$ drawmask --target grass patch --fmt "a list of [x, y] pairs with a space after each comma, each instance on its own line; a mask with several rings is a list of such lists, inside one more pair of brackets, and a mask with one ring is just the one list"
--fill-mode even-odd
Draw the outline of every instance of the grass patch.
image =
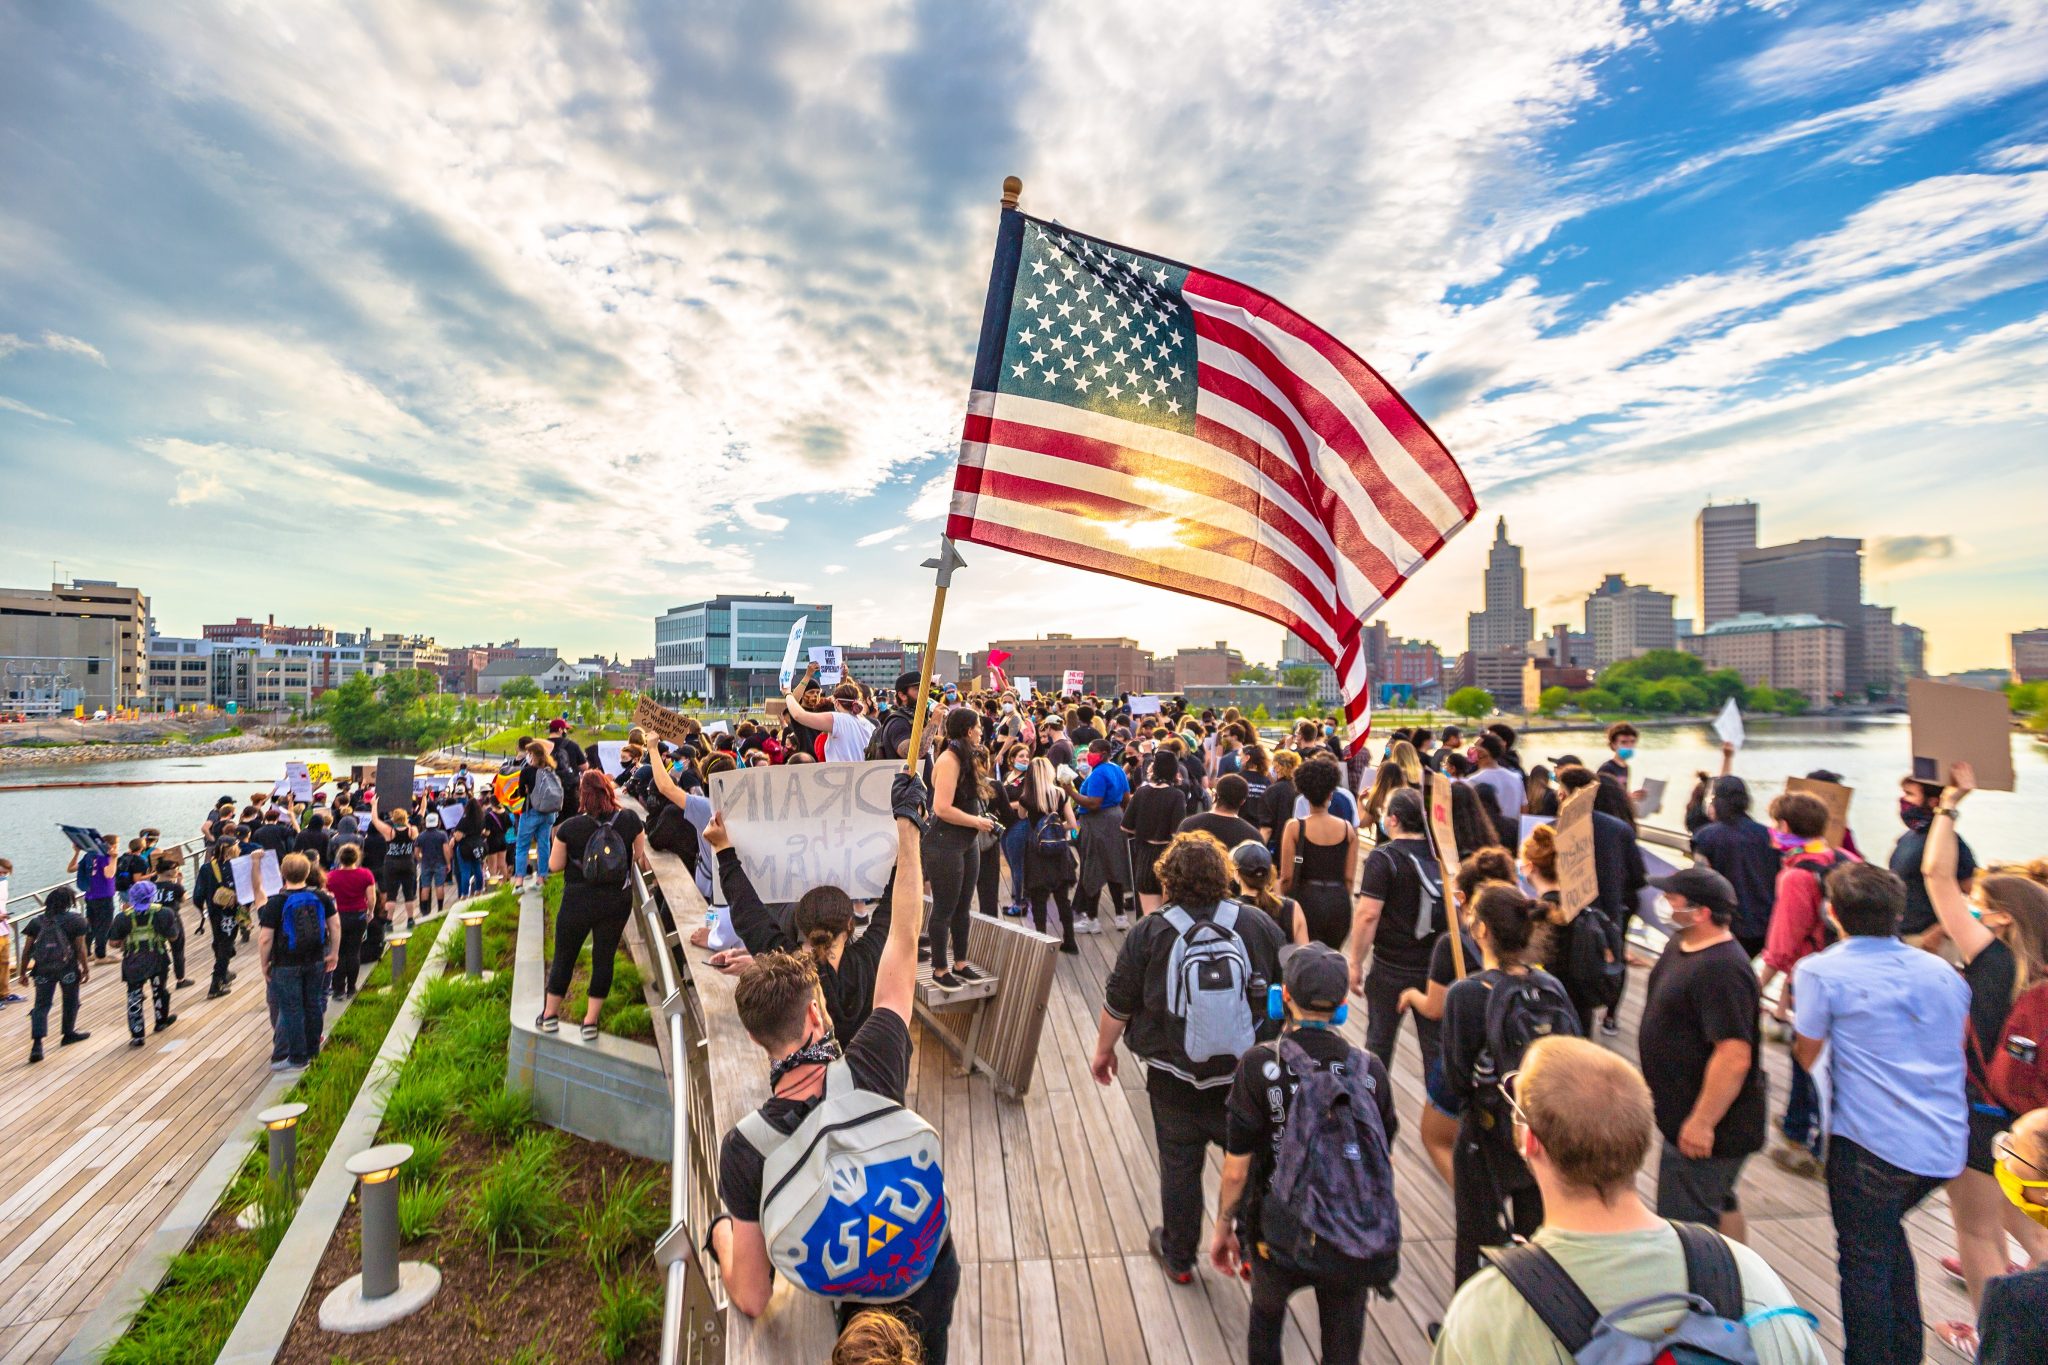
[[398, 1221], [401, 1243], [412, 1243], [422, 1240], [439, 1229], [442, 1217], [453, 1194], [446, 1178], [427, 1181], [416, 1181], [409, 1186], [402, 1186], [398, 1195]]
[[[267, 1132], [228, 1186], [221, 1209], [228, 1214], [254, 1203], [266, 1211], [253, 1233], [236, 1229], [230, 1220], [216, 1218], [215, 1231], [173, 1260], [163, 1282], [144, 1300], [129, 1328], [103, 1358], [112, 1365], [206, 1365], [216, 1358], [289, 1224], [299, 1194], [318, 1169], [356, 1095], [427, 951], [423, 942], [409, 960], [405, 978], [392, 982], [388, 955], [370, 971], [356, 1000], [331, 1023], [323, 1049], [283, 1098], [309, 1105], [298, 1126], [295, 1189], [275, 1190], [268, 1179]], [[252, 976], [240, 989], [262, 989]]]
[[532, 1098], [525, 1092], [507, 1089], [501, 1085], [471, 1103], [467, 1112], [470, 1123], [479, 1133], [496, 1142], [502, 1143], [513, 1140], [526, 1130], [533, 1120]]
[[530, 1255], [544, 1253], [571, 1224], [571, 1209], [559, 1190], [556, 1165], [561, 1138], [550, 1131], [530, 1133], [485, 1168], [476, 1185], [469, 1209], [468, 1229], [483, 1241], [494, 1258], [504, 1251]]
[[667, 1228], [667, 1207], [656, 1176], [623, 1173], [615, 1179], [610, 1173], [603, 1175], [597, 1197], [576, 1211], [576, 1234], [585, 1256], [599, 1273], [617, 1272], [634, 1246], [653, 1242]]
[[662, 1302], [660, 1292], [651, 1276], [636, 1273], [618, 1277], [600, 1276], [599, 1303], [593, 1314], [594, 1346], [604, 1361], [620, 1361], [631, 1348], [662, 1316]]

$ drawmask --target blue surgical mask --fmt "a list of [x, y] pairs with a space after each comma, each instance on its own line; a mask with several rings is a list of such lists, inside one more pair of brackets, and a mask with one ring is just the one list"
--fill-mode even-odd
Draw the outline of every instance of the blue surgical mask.
[[1617, 749], [1617, 755], [1621, 760], [1626, 761], [1632, 758], [1635, 752], [1633, 746], [1624, 746]]

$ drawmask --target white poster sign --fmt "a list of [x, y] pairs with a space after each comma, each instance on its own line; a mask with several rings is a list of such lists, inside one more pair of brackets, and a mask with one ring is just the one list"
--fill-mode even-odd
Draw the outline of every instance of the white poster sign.
[[284, 886], [279, 858], [265, 849], [258, 857], [256, 868], [258, 875], [258, 890], [264, 899], [282, 893]]
[[455, 830], [466, 816], [466, 805], [461, 802], [452, 802], [441, 807], [439, 813], [442, 829]]
[[896, 855], [896, 833], [890, 807], [891, 784], [903, 766], [894, 760], [856, 763], [799, 764], [721, 772], [711, 778], [713, 804], [723, 816], [733, 844], [759, 897], [768, 904], [792, 902], [814, 887], [834, 886], [856, 900], [876, 899], [889, 881]]
[[1160, 714], [1162, 709], [1161, 699], [1157, 696], [1139, 695], [1130, 697], [1129, 708], [1131, 716]]
[[285, 783], [291, 797], [296, 801], [309, 804], [313, 795], [313, 784], [307, 762], [288, 761], [285, 766]]
[[828, 687], [835, 686], [844, 679], [844, 667], [841, 647], [835, 646], [811, 647], [808, 651], [808, 659], [819, 668], [818, 677], [821, 684]]
[[794, 680], [797, 660], [802, 645], [807, 616], [797, 618], [790, 630], [779, 674], [781, 688], [786, 692]]
[[1667, 786], [1665, 779], [1655, 778], [1644, 778], [1641, 789], [1643, 793], [1641, 799], [1635, 802], [1635, 813], [1640, 820], [1656, 815], [1660, 811]]
[[1065, 670], [1063, 677], [1063, 693], [1077, 695], [1083, 692], [1085, 688], [1085, 674], [1083, 670]]
[[595, 744], [596, 763], [599, 769], [608, 775], [616, 777], [621, 775], [623, 767], [621, 756], [626, 741], [603, 740]]
[[1027, 702], [1033, 699], [1035, 692], [1035, 684], [1031, 678], [1020, 676], [1013, 681], [1020, 699]]
[[1731, 696], [1714, 722], [1714, 728], [1721, 741], [1739, 750], [1745, 742], [1745, 729], [1742, 715], [1736, 701]]
[[257, 899], [253, 861], [257, 855], [253, 853], [243, 855], [231, 860], [230, 866], [234, 882], [237, 902], [244, 905], [254, 904]]

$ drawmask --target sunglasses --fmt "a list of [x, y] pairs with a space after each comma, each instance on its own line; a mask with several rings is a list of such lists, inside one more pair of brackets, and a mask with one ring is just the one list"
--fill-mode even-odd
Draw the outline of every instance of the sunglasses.
[[2028, 1172], [2031, 1178], [2021, 1180], [2024, 1185], [2048, 1185], [2048, 1168], [2019, 1155], [2013, 1145], [2013, 1135], [2009, 1130], [1995, 1135], [1992, 1141], [1992, 1150], [1995, 1160], [2014, 1169], [2015, 1175], [2022, 1167]]

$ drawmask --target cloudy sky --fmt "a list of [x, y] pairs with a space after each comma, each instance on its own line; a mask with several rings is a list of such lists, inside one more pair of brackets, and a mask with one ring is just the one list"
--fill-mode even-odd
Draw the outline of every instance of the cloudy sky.
[[[1256, 283], [1345, 338], [1411, 399], [1462, 461], [1482, 516], [1387, 608], [1395, 629], [1460, 648], [1495, 513], [1525, 547], [1540, 623], [1579, 619], [1581, 597], [1610, 569], [1692, 599], [1691, 516], [1704, 498], [1759, 500], [1767, 541], [1839, 533], [1866, 539], [1866, 595], [1927, 628], [1937, 671], [2003, 662], [2007, 631], [2047, 623], [2048, 9], [2037, 0], [1281, 0], [610, 3], [23, 1], [0, 9], [0, 582], [108, 576], [146, 588], [168, 633], [237, 614], [646, 654], [654, 611], [718, 591], [787, 591], [836, 604], [839, 640], [918, 633], [965, 394], [1002, 175], [1021, 174], [1034, 213]], [[1224, 637], [1270, 658], [1280, 632], [1230, 610], [969, 546], [944, 631], [948, 646], [1047, 630], [1129, 634], [1162, 651]]]

